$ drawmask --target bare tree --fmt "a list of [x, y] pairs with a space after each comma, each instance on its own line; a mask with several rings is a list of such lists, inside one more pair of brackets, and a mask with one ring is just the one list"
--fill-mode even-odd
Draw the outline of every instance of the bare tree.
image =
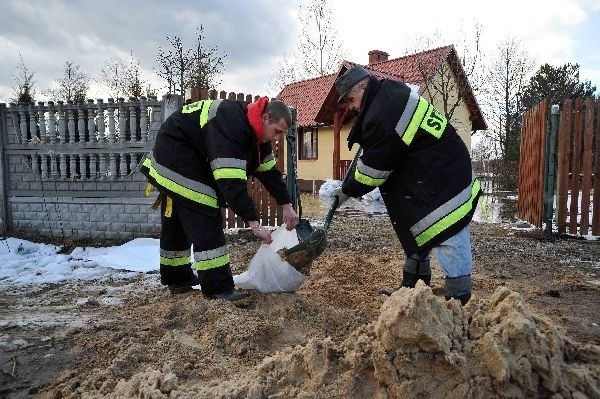
[[19, 54], [19, 62], [16, 67], [17, 73], [13, 75], [14, 81], [12, 86], [13, 94], [11, 101], [15, 102], [28, 103], [33, 102], [35, 97], [35, 82], [33, 79], [35, 72], [30, 72], [28, 68], [24, 62], [23, 57]]
[[185, 49], [180, 38], [176, 36], [172, 37], [167, 36], [166, 39], [172, 48], [166, 53], [159, 49], [159, 53], [157, 60], [162, 69], [156, 72], [162, 78], [167, 80], [169, 87], [169, 93], [175, 93], [178, 91], [183, 96], [187, 87], [187, 83], [186, 79], [189, 69], [193, 62], [193, 57], [191, 49]]
[[305, 78], [301, 70], [297, 64], [294, 57], [288, 57], [284, 55], [283, 59], [277, 64], [275, 72], [271, 76], [270, 80], [267, 84], [267, 90], [268, 94], [275, 96], [287, 85], [301, 80]]
[[[430, 99], [441, 107], [446, 117], [450, 119], [465, 100], [465, 95], [470, 91], [476, 96], [481, 89], [483, 80], [484, 62], [484, 55], [481, 49], [480, 42], [483, 28], [476, 22], [470, 32], [461, 30], [460, 35], [448, 58], [444, 60], [439, 60], [426, 57], [417, 58], [417, 68], [423, 82], [422, 92], [427, 94]], [[444, 39], [438, 30], [430, 36], [416, 38], [412, 47], [407, 45], [406, 55], [427, 51], [444, 45]], [[461, 71], [465, 74], [457, 75], [456, 71]]]
[[98, 77], [96, 79], [97, 82], [107, 87], [111, 97], [115, 99], [124, 96], [123, 83], [122, 74], [123, 76], [126, 65], [122, 59], [116, 58], [109, 58], [100, 69]]
[[204, 27], [201, 25], [197, 32], [196, 39], [196, 43], [193, 49], [186, 49], [178, 36], [171, 37], [167, 36], [166, 38], [171, 47], [167, 52], [160, 47], [157, 57], [157, 61], [159, 65], [159, 69], [155, 69], [158, 75], [166, 81], [169, 94], [178, 92], [183, 96], [187, 88], [194, 87], [209, 88], [221, 82], [217, 80], [217, 76], [221, 73], [224, 66], [223, 60], [226, 55], [218, 55], [219, 51], [216, 46], [210, 47], [205, 46]]
[[522, 111], [521, 96], [526, 85], [528, 76], [533, 72], [534, 61], [523, 47], [520, 42], [509, 37], [499, 44], [498, 50], [487, 76], [486, 97], [485, 95], [489, 129], [487, 133], [489, 143], [493, 143], [494, 155], [503, 160], [500, 164], [500, 183], [504, 189], [516, 189], [517, 184], [520, 140], [521, 116]]
[[89, 88], [89, 77], [81, 70], [81, 66], [70, 61], [66, 61], [64, 66], [63, 75], [55, 80], [57, 88], [45, 90], [47, 91], [42, 92], [53, 100], [59, 100], [79, 102], [84, 102], [86, 99], [86, 95]]
[[[113, 98], [126, 97], [139, 97], [143, 95], [151, 95], [153, 92], [148, 85], [148, 90], [144, 90], [147, 83], [141, 74], [139, 59], [135, 58], [131, 51], [129, 58], [125, 60], [118, 58], [111, 58], [104, 63], [97, 78], [97, 82], [104, 85], [108, 88], [110, 94]], [[152, 93], [147, 93], [149, 89]]]
[[301, 26], [301, 32], [299, 44], [299, 51], [303, 56], [300, 60], [306, 76], [308, 77], [323, 76], [332, 72], [338, 68], [343, 58], [343, 52], [337, 38], [337, 32], [332, 23], [332, 12], [327, 0], [311, 0], [310, 4], [306, 8], [300, 7], [299, 17]]
[[159, 52], [156, 59], [159, 65], [158, 69], [154, 69], [158, 76], [166, 81], [166, 88], [168, 94], [175, 94], [175, 67], [171, 61], [172, 57], [172, 51], [166, 52], [159, 45]]
[[196, 32], [196, 41], [195, 48], [189, 53], [191, 60], [189, 68], [186, 72], [188, 77], [187, 81], [188, 87], [208, 88], [212, 88], [221, 83], [216, 77], [221, 73], [224, 66], [223, 61], [226, 55], [222, 56], [218, 55], [219, 51], [217, 47], [206, 47], [204, 42], [205, 38], [203, 33], [204, 29], [202, 25]]
[[278, 92], [286, 85], [302, 79], [312, 78], [329, 74], [335, 72], [341, 65], [345, 52], [337, 36], [337, 31], [333, 23], [333, 14], [327, 0], [310, 0], [309, 5], [300, 7], [299, 16], [299, 24], [301, 29], [297, 46], [291, 57], [285, 57], [279, 63], [268, 85], [269, 91]]

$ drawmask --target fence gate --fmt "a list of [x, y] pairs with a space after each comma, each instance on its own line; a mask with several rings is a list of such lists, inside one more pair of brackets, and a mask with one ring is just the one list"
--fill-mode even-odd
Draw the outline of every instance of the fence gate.
[[[521, 135], [521, 152], [519, 178], [518, 216], [540, 228], [545, 220], [547, 232], [551, 231], [554, 208], [556, 212], [554, 220], [559, 234], [600, 235], [600, 101], [591, 97], [563, 101], [560, 110], [557, 105], [548, 125], [547, 121], [547, 105], [544, 101], [524, 114]], [[544, 172], [540, 180], [540, 171]]]

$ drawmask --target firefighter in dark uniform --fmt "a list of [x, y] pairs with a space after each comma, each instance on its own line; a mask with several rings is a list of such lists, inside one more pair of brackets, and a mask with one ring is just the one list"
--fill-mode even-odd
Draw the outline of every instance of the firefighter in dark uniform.
[[[246, 293], [235, 290], [231, 271], [229, 251], [222, 227], [221, 207], [228, 206], [250, 226], [254, 234], [265, 243], [271, 243], [270, 230], [261, 226], [252, 200], [247, 192], [247, 177], [252, 175], [258, 178], [283, 209], [283, 220], [288, 229], [293, 229], [299, 221], [294, 211], [281, 173], [276, 166], [270, 140], [281, 139], [291, 124], [289, 108], [281, 101], [262, 98], [253, 103], [230, 100], [204, 100], [187, 105], [167, 118], [159, 130], [153, 150], [145, 159], [141, 169], [151, 184], [160, 191], [161, 203], [160, 266], [161, 283], [168, 286], [173, 294], [190, 291], [193, 285], [200, 284], [204, 296], [213, 299], [224, 299], [240, 305], [250, 296]], [[197, 276], [192, 269], [191, 247], [193, 247], [193, 263]]]
[[363, 151], [351, 178], [335, 192], [340, 204], [350, 197], [360, 197], [378, 186], [397, 235], [407, 256], [403, 272], [402, 287], [414, 287], [419, 278], [429, 285], [431, 277], [429, 258], [431, 250], [435, 248], [437, 258], [445, 275], [445, 297], [456, 298], [464, 305], [470, 298], [472, 289], [471, 277], [472, 257], [468, 226], [482, 192], [479, 181], [473, 174], [468, 149], [446, 117], [419, 95], [417, 87], [386, 79], [380, 80], [370, 75], [366, 69], [356, 65], [337, 78], [335, 86], [340, 95], [339, 102], [358, 113], [348, 138], [350, 148], [357, 142]]

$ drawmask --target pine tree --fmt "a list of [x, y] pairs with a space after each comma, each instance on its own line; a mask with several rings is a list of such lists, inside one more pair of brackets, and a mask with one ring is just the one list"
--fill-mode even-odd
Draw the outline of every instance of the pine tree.
[[579, 76], [579, 64], [566, 63], [566, 64], [556, 67], [546, 64], [542, 65], [531, 79], [524, 89], [522, 95], [522, 102], [524, 109], [529, 109], [536, 105], [546, 97], [549, 104], [560, 104], [564, 99], [591, 96], [596, 91], [596, 87], [592, 85], [590, 81], [581, 82]]

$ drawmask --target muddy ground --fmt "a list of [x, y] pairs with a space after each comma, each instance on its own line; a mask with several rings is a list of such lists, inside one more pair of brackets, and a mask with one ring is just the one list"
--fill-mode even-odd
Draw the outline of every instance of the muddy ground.
[[[599, 398], [600, 390], [600, 241], [560, 238], [547, 239], [538, 231], [516, 230], [509, 225], [471, 223], [474, 264], [474, 296], [465, 308], [443, 300], [443, 279], [434, 257], [432, 288], [402, 289], [389, 298], [376, 293], [383, 286], [399, 287], [404, 256], [386, 216], [341, 211], [329, 230], [327, 251], [312, 265], [310, 277], [296, 293], [262, 295], [256, 292], [249, 307], [243, 310], [221, 301], [206, 301], [199, 293], [173, 297], [158, 283], [158, 274], [145, 274], [129, 280], [83, 282], [9, 289], [0, 291], [0, 398], [38, 397], [43, 398], [281, 398], [512, 397]], [[248, 231], [229, 236], [234, 274], [244, 271], [260, 244]], [[323, 212], [306, 205], [304, 216], [318, 219]]]

